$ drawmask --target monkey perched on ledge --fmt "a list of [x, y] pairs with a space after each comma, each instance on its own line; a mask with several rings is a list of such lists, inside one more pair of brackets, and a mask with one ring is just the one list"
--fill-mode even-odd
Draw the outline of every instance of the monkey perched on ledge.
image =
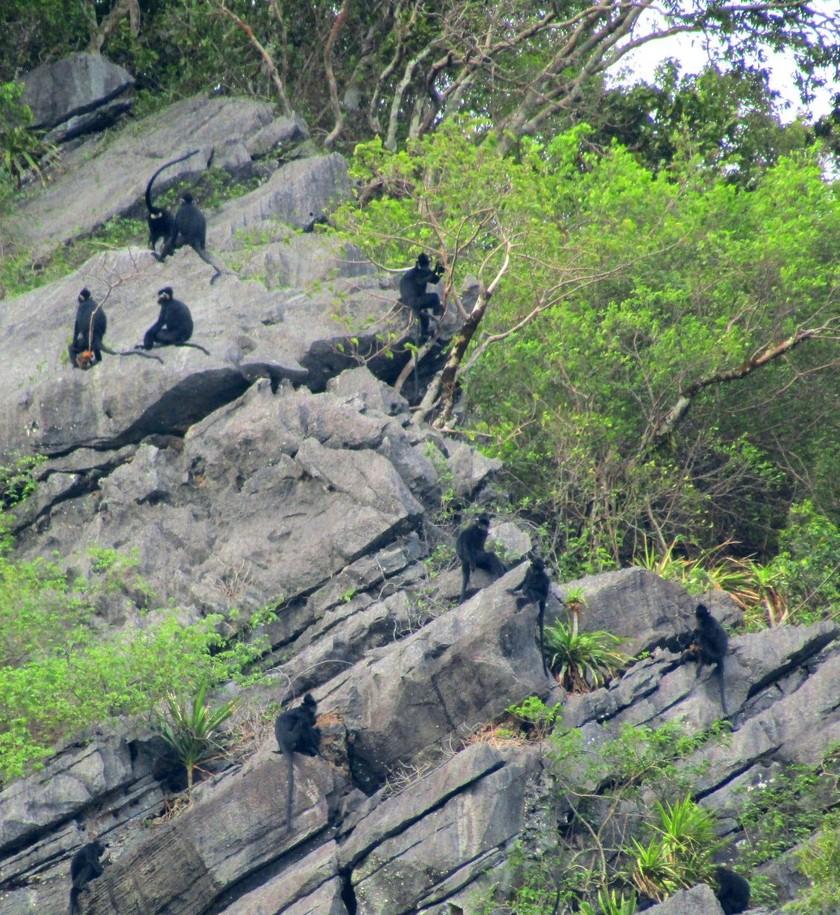
[[78, 897], [80, 892], [88, 883], [102, 875], [104, 869], [99, 860], [106, 850], [106, 845], [97, 840], [86, 844], [76, 851], [71, 860], [70, 873], [72, 884], [70, 892], [70, 915], [75, 915], [79, 912], [78, 903]]
[[550, 585], [550, 579], [545, 569], [545, 563], [543, 559], [535, 554], [530, 554], [531, 563], [523, 581], [509, 593], [520, 593], [517, 599], [517, 609], [519, 610], [528, 603], [536, 603], [538, 607], [538, 621], [540, 649], [544, 674], [550, 675], [546, 659], [544, 645], [544, 616]]
[[725, 697], [724, 684], [724, 659], [728, 649], [728, 637], [722, 625], [712, 617], [707, 607], [703, 604], [698, 604], [695, 610], [695, 615], [697, 624], [693, 634], [691, 643], [683, 654], [683, 660], [695, 660], [698, 665], [698, 673], [705, 664], [714, 664], [716, 668], [716, 675], [719, 682], [721, 703], [724, 715], [728, 715]]
[[482, 513], [474, 522], [466, 526], [459, 532], [456, 543], [456, 553], [461, 563], [462, 573], [462, 585], [460, 597], [460, 602], [464, 602], [472, 570], [479, 568], [496, 577], [501, 577], [507, 570], [506, 566], [493, 552], [484, 549], [490, 526], [490, 516]]
[[277, 716], [275, 723], [275, 735], [280, 753], [286, 757], [288, 773], [288, 785], [286, 829], [291, 829], [294, 788], [294, 774], [293, 753], [297, 752], [316, 757], [320, 751], [321, 731], [315, 724], [317, 703], [308, 692], [304, 697], [301, 705], [294, 709], [288, 710]]

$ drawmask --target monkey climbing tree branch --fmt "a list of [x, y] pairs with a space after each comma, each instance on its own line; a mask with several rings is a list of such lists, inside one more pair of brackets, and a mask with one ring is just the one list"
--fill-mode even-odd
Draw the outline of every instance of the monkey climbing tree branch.
[[447, 361], [442, 371], [429, 388], [420, 406], [420, 418], [425, 420], [436, 407], [440, 406], [440, 413], [435, 423], [437, 427], [445, 426], [451, 417], [454, 406], [458, 380], [464, 355], [488, 307], [491, 297], [509, 268], [513, 246], [512, 240], [503, 235], [500, 245], [485, 258], [485, 265], [501, 247], [504, 251], [503, 261], [490, 284], [485, 286], [482, 282], [478, 297], [466, 320], [453, 340]]
[[720, 371], [690, 384], [681, 391], [675, 403], [664, 417], [646, 435], [646, 445], [659, 443], [670, 435], [687, 414], [697, 394], [707, 387], [743, 378], [765, 365], [789, 352], [806, 340], [819, 336], [829, 330], [830, 323], [816, 328], [798, 330], [787, 338], [775, 344], [767, 344], [759, 349], [737, 368]]

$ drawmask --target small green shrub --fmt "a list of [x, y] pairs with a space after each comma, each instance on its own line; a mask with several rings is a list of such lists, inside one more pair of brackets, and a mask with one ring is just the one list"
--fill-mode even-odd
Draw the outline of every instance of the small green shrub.
[[614, 672], [627, 662], [627, 656], [616, 650], [615, 646], [621, 643], [621, 639], [605, 631], [578, 632], [574, 621], [570, 626], [558, 621], [545, 628], [545, 649], [550, 669], [562, 682], [565, 689], [575, 692], [587, 691], [602, 685]]
[[45, 462], [46, 458], [40, 455], [21, 456], [9, 464], [0, 466], [0, 510], [8, 509], [22, 502], [32, 494], [36, 487], [35, 470]]
[[715, 837], [713, 815], [687, 797], [673, 804], [657, 802], [655, 806], [658, 821], [647, 826], [654, 834], [646, 845], [633, 837], [626, 851], [634, 860], [630, 877], [638, 890], [654, 899], [661, 901], [680, 889], [688, 888], [700, 882], [709, 882], [712, 877], [712, 854], [718, 843]]
[[803, 891], [797, 899], [785, 905], [782, 911], [796, 915], [836, 915], [840, 910], [840, 815], [834, 813], [817, 836], [798, 853], [798, 863], [803, 874], [811, 881], [811, 885]]
[[191, 700], [179, 700], [172, 692], [166, 695], [166, 711], [159, 719], [159, 730], [162, 737], [172, 748], [186, 769], [188, 794], [192, 791], [195, 770], [200, 764], [212, 758], [224, 749], [218, 738], [219, 727], [234, 713], [236, 703], [233, 699], [213, 709], [206, 702], [207, 683], [202, 683]]
[[33, 120], [31, 109], [22, 100], [25, 87], [21, 82], [0, 83], [0, 203], [20, 189], [24, 176], [30, 172], [40, 175], [39, 159], [53, 147], [41, 140], [41, 134], [33, 132], [30, 128]]

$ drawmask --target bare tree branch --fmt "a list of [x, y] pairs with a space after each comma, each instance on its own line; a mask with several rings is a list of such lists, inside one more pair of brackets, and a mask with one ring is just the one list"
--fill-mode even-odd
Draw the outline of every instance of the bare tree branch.
[[334, 126], [324, 141], [325, 148], [330, 148], [341, 133], [344, 125], [344, 119], [338, 96], [338, 89], [332, 63], [332, 50], [338, 36], [346, 23], [349, 12], [350, 0], [344, 0], [331, 28], [324, 46], [323, 58], [325, 71], [329, 88], [331, 106], [335, 120]]
[[273, 60], [259, 40], [250, 26], [237, 15], [227, 8], [222, 0], [215, 0], [218, 10], [232, 20], [245, 34], [251, 44], [261, 57], [267, 72], [275, 87], [283, 114], [288, 117], [292, 117], [294, 113], [287, 96], [285, 86], [278, 69]]
[[[87, 49], [91, 53], [100, 53], [105, 43], [118, 27], [120, 22], [124, 17], [128, 16], [131, 33], [136, 37], [139, 33], [141, 15], [138, 0], [117, 0], [117, 2], [98, 27], [92, 33]], [[95, 23], [95, 12], [93, 18]]]
[[709, 386], [743, 378], [772, 361], [786, 354], [806, 340], [819, 336], [828, 330], [830, 323], [821, 327], [799, 330], [781, 342], [764, 346], [735, 369], [723, 370], [692, 383], [680, 392], [676, 402], [661, 421], [657, 423], [647, 435], [645, 444], [656, 444], [670, 435], [687, 414], [697, 394]]

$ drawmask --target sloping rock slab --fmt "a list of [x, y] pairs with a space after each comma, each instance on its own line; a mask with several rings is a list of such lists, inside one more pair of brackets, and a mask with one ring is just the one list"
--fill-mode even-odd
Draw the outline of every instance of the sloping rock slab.
[[226, 777], [218, 786], [205, 786], [194, 806], [157, 832], [153, 837], [119, 858], [84, 894], [86, 915], [200, 915], [227, 886], [235, 883], [326, 828], [338, 789], [334, 771], [321, 761], [296, 759], [295, 829], [287, 831], [285, 817], [286, 771], [282, 757], [263, 751], [239, 771]]
[[[336, 349], [347, 333], [347, 325], [334, 319], [334, 311], [302, 294], [280, 295], [226, 273], [215, 286], [208, 283], [213, 271], [186, 248], [160, 265], [147, 250], [128, 249], [96, 256], [74, 274], [2, 304], [7, 325], [0, 346], [7, 395], [0, 406], [0, 450], [4, 457], [36, 450], [55, 454], [81, 447], [112, 448], [137, 442], [147, 434], [179, 432], [242, 393], [257, 377], [269, 377], [275, 387], [283, 378], [299, 384], [313, 374], [302, 365], [306, 361], [324, 384], [320, 363], [331, 364], [333, 351], [345, 362], [352, 361]], [[195, 327], [192, 341], [209, 350], [209, 356], [192, 347], [164, 347], [152, 353], [160, 362], [140, 356], [103, 356], [103, 362], [85, 373], [68, 365], [67, 351], [79, 290], [86, 285], [105, 309], [109, 325], [105, 343], [117, 351], [131, 351], [157, 317], [156, 290], [168, 284], [191, 309]], [[361, 290], [349, 297], [355, 327], [376, 313], [378, 305]], [[323, 350], [323, 359], [312, 353]]]
[[[693, 728], [705, 727], [722, 716], [717, 675], [712, 668], [706, 667], [699, 678], [696, 664], [692, 662], [681, 663], [678, 655], [665, 651], [643, 660], [605, 688], [569, 697], [564, 710], [564, 722], [571, 727], [581, 726], [587, 722], [602, 721], [636, 725], [661, 721], [676, 715], [682, 718]], [[784, 677], [792, 668], [813, 658], [837, 637], [837, 627], [829, 623], [819, 623], [808, 627], [792, 627], [732, 638], [725, 664], [724, 684], [729, 715], [750, 714], [749, 703], [755, 692]], [[803, 693], [797, 701], [807, 702], [801, 711], [814, 722], [814, 713], [819, 707], [830, 712], [831, 696], [824, 696], [815, 704], [816, 694], [806, 701], [807, 691], [818, 690], [816, 682], [823, 677], [823, 668], [831, 669], [832, 663], [824, 663], [798, 691]], [[784, 697], [776, 688], [767, 695], [774, 706]]]
[[324, 698], [324, 708], [337, 711], [351, 735], [350, 762], [356, 784], [368, 792], [376, 789], [384, 780], [389, 769], [401, 761], [415, 759], [424, 750], [434, 754], [449, 737], [466, 735], [479, 724], [493, 720], [509, 705], [533, 694], [545, 697], [551, 692], [554, 683], [543, 674], [536, 638], [534, 614], [527, 610], [517, 611], [515, 600], [507, 591], [522, 575], [514, 572], [404, 640], [374, 652], [342, 676], [335, 678], [331, 691]]
[[[675, 635], [693, 630], [695, 625], [694, 610], [699, 601], [690, 595], [676, 582], [665, 580], [648, 571], [635, 567], [586, 577], [557, 586], [555, 591], [562, 599], [571, 587], [582, 588], [586, 603], [580, 621], [580, 628], [585, 631], [606, 630], [625, 639], [622, 650], [631, 655], [649, 649]], [[714, 616], [728, 625], [740, 622], [742, 615], [735, 604], [719, 591], [715, 600], [714, 594], [704, 598]]]
[[357, 827], [347, 844], [340, 849], [340, 858], [359, 858], [350, 873], [359, 915], [397, 915], [435, 904], [464, 888], [484, 871], [502, 862], [523, 825], [528, 777], [539, 769], [539, 753], [533, 750], [502, 752], [475, 746], [453, 758], [425, 780], [419, 790], [415, 788], [381, 806]]
[[23, 779], [14, 782], [0, 792], [0, 852], [5, 852], [34, 839], [39, 834], [84, 811], [97, 797], [126, 785], [142, 774], [135, 769], [133, 754], [128, 744], [119, 738], [104, 738], [88, 745], [70, 747], [48, 761], [43, 770]]
[[[260, 382], [234, 403], [219, 410], [191, 429], [181, 451], [142, 444], [133, 459], [99, 480], [96, 492], [54, 505], [49, 514], [50, 544], [83, 569], [88, 546], [133, 547], [139, 552], [139, 572], [153, 582], [160, 597], [207, 611], [226, 610], [233, 602], [242, 609], [255, 609], [271, 598], [280, 601], [314, 589], [355, 560], [415, 529], [423, 510], [393, 464], [375, 449], [392, 419], [361, 415], [331, 395], [314, 395], [282, 388], [275, 396], [266, 382]], [[42, 550], [40, 539], [32, 532], [34, 551]]]
[[[55, 62], [43, 64], [21, 78], [26, 88], [22, 99], [32, 109], [35, 120], [33, 126], [37, 128], [52, 128], [99, 108], [133, 87], [134, 79], [129, 72], [98, 54], [80, 52]], [[75, 130], [60, 129], [49, 139], [62, 140], [86, 132], [77, 124]], [[125, 111], [132, 103], [128, 100], [120, 105]]]
[[[107, 139], [91, 139], [63, 157], [61, 171], [52, 176], [49, 184], [21, 204], [14, 218], [0, 222], [0, 233], [16, 240], [20, 245], [42, 255], [73, 238], [88, 234], [114, 216], [146, 214], [141, 202], [148, 179], [165, 162], [198, 147], [200, 153], [165, 172], [156, 193], [178, 178], [200, 175], [207, 167], [224, 168], [234, 173], [251, 172], [254, 157], [266, 147], [266, 129], [281, 137], [288, 127], [288, 119], [276, 119], [272, 104], [244, 98], [196, 96], [176, 103]], [[285, 210], [304, 221], [312, 208], [297, 195], [286, 199], [300, 204], [300, 211]], [[299, 186], [313, 190], [316, 183], [300, 178]], [[332, 193], [322, 188], [316, 192], [326, 200]], [[301, 175], [309, 174], [309, 166], [301, 166]]]
[[647, 910], [648, 915], [722, 915], [723, 911], [711, 888], [703, 883], [688, 890], [678, 892], [665, 901]]
[[341, 901], [341, 883], [338, 877], [338, 867], [335, 842], [328, 841], [300, 860], [286, 867], [276, 876], [255, 888], [241, 892], [236, 901], [220, 910], [218, 915], [275, 915], [280, 912], [319, 915], [346, 915], [346, 909]]
[[267, 183], [256, 190], [226, 204], [220, 214], [220, 221], [224, 222], [230, 235], [243, 228], [275, 218], [301, 229], [309, 226], [314, 218], [323, 214], [349, 195], [350, 187], [346, 160], [338, 153], [292, 161], [279, 168]]

